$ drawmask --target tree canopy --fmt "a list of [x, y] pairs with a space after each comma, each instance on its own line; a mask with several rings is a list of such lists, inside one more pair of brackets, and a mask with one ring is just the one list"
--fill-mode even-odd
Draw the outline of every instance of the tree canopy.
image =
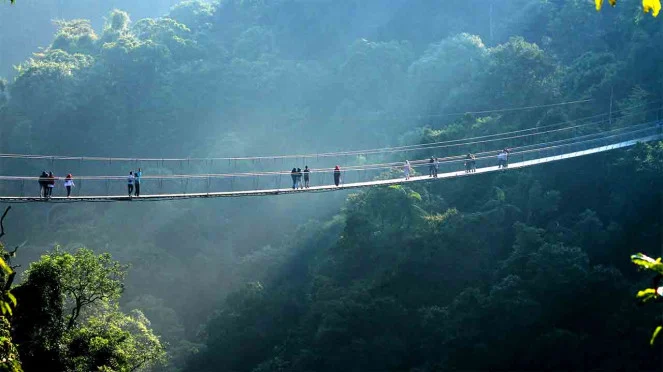
[[120, 311], [118, 301], [121, 295], [127, 267], [112, 259], [108, 252], [97, 255], [90, 250], [82, 248], [70, 253], [57, 249], [43, 256], [39, 261], [32, 263], [25, 273], [23, 283], [16, 288], [20, 312], [14, 319], [14, 334], [19, 343], [19, 352], [24, 358], [25, 370], [35, 370], [46, 363], [52, 371], [87, 371], [98, 370], [123, 372], [147, 370], [151, 367], [165, 362], [165, 352], [159, 338], [155, 336], [146, 317], [138, 309], [127, 315]]
[[[349, 370], [407, 370], [426, 371], [456, 369], [485, 370], [581, 370], [589, 357], [597, 371], [606, 368], [631, 369], [633, 360], [642, 360], [641, 369], [656, 369], [661, 356], [647, 347], [649, 319], [641, 315], [631, 298], [632, 273], [623, 262], [623, 248], [637, 245], [657, 250], [660, 213], [649, 192], [662, 183], [655, 165], [662, 160], [661, 144], [640, 145], [627, 153], [607, 154], [573, 163], [573, 172], [562, 176], [569, 165], [555, 164], [542, 169], [418, 186], [377, 189], [350, 195], [339, 218], [297, 232], [298, 240], [272, 253], [272, 257], [289, 254], [295, 256], [287, 271], [264, 282], [250, 284], [228, 297], [205, 331], [207, 349], [190, 361], [189, 370], [211, 371], [218, 368], [242, 371], [335, 371], [340, 364]], [[641, 189], [645, 193], [631, 196], [625, 204], [618, 195], [625, 191]], [[632, 241], [634, 231], [653, 235]], [[621, 359], [622, 352], [639, 357]], [[568, 177], [580, 177], [582, 181], [572, 183]], [[605, 185], [606, 190], [596, 190], [595, 184]], [[647, 310], [643, 314], [653, 316], [657, 313]], [[583, 200], [574, 205], [565, 201]]]
[[97, 256], [89, 249], [80, 249], [73, 254], [62, 252], [57, 249], [51, 254], [42, 256], [41, 260], [31, 264], [29, 269], [25, 272], [26, 280], [30, 282], [30, 275], [34, 272], [53, 271], [58, 273], [64, 302], [66, 309], [70, 309], [66, 329], [70, 329], [75, 325], [83, 309], [94, 306], [103, 301], [114, 302], [120, 298], [123, 288], [123, 281], [126, 274], [127, 267], [111, 260], [110, 253], [104, 253]]

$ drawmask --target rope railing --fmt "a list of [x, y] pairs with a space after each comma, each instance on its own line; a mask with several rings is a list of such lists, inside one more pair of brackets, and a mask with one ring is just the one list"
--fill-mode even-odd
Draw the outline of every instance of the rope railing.
[[[434, 180], [426, 176], [414, 176], [406, 182], [402, 177], [355, 183], [343, 183], [339, 186], [329, 185], [318, 186], [303, 190], [279, 189], [269, 189], [234, 191], [195, 192], [189, 193], [178, 193], [145, 195], [139, 198], [117, 195], [93, 196], [79, 196], [71, 198], [58, 197], [48, 200], [52, 202], [104, 202], [127, 201], [153, 201], [180, 200], [198, 198], [239, 197], [277, 195], [302, 192], [315, 193], [370, 187], [376, 187], [400, 184], [408, 182], [416, 182]], [[640, 142], [658, 140], [662, 138], [659, 128], [646, 137], [634, 138], [624, 141], [573, 152], [547, 154], [548, 156], [531, 160], [516, 162], [510, 165], [510, 168], [521, 168], [549, 162], [573, 158], [615, 149], [628, 147]], [[468, 173], [456, 170], [448, 173], [441, 173], [439, 178], [450, 178], [473, 174], [485, 173], [499, 171], [498, 167], [492, 166], [477, 168], [477, 173]], [[0, 196], [0, 201], [13, 203], [36, 202], [45, 200], [35, 197], [10, 197]], [[594, 142], [604, 140], [595, 138]]]
[[[570, 138], [529, 145], [509, 147], [511, 155], [533, 152], [560, 146], [566, 143], [583, 143], [595, 137], [613, 137], [618, 132], [638, 133], [652, 129], [657, 122], [650, 122], [627, 127], [617, 128], [601, 132], [593, 133]], [[252, 172], [218, 173], [186, 174], [156, 175], [145, 175], [140, 178], [144, 180], [161, 180], [207, 178], [249, 177], [260, 176], [290, 175], [291, 171], [284, 170], [280, 171]], [[354, 171], [379, 170], [402, 166], [404, 161], [347, 166], [342, 167], [344, 171]], [[437, 158], [440, 165], [463, 162], [466, 160], [466, 154], [461, 154]], [[128, 176], [76, 176], [76, 180], [126, 180]], [[492, 158], [504, 148], [500, 148], [482, 152], [474, 153], [476, 160]], [[41, 177], [35, 176], [0, 176], [0, 180], [17, 180], [36, 181]], [[415, 167], [429, 165], [429, 158], [410, 160], [410, 164]], [[331, 173], [335, 168], [310, 169], [310, 174], [322, 173]], [[606, 134], [614, 134], [611, 136], [606, 136]]]
[[[149, 189], [152, 198], [162, 195], [184, 195], [188, 193], [197, 194], [227, 192], [241, 193], [259, 192], [264, 189], [276, 190], [290, 188], [291, 184], [290, 172], [280, 171], [278, 172], [261, 172], [206, 174], [147, 175], [142, 177], [141, 186], [143, 195]], [[662, 127], [660, 122], [651, 122], [628, 127], [618, 128], [598, 133], [591, 133], [576, 137], [511, 148], [510, 161], [535, 161], [541, 158], [577, 151], [581, 151], [602, 146], [645, 138], [655, 139], [660, 137]], [[400, 178], [393, 178], [393, 172], [402, 172], [403, 161], [343, 167], [342, 172], [341, 186], [374, 180], [381, 175], [393, 181]], [[126, 180], [125, 176], [84, 176], [73, 179], [79, 184], [73, 196], [98, 195], [104, 193], [110, 198], [112, 194], [120, 195], [118, 186], [126, 184], [117, 181]], [[36, 182], [40, 177], [0, 176], [0, 181], [13, 181], [0, 186], [1, 194], [18, 194], [25, 198], [26, 192], [26, 183], [34, 182], [35, 187], [30, 190], [37, 189]], [[438, 166], [438, 173], [463, 171], [462, 163], [467, 160], [464, 155], [456, 155], [440, 159]], [[313, 185], [331, 185], [333, 169], [317, 169], [308, 174]], [[496, 149], [476, 154], [475, 160], [476, 168], [490, 168], [496, 165], [495, 154], [500, 151]], [[413, 171], [430, 168], [429, 158], [410, 161]], [[85, 192], [81, 189], [84, 182]], [[62, 189], [59, 182], [57, 189]]]

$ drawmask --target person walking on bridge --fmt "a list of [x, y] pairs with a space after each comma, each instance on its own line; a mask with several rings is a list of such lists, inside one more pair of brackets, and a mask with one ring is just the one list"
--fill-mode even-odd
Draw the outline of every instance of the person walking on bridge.
[[66, 189], [67, 193], [67, 198], [71, 197], [70, 196], [72, 187], [75, 187], [72, 174], [68, 174], [65, 179], [64, 181], [64, 185]]
[[47, 187], [48, 181], [48, 175], [46, 171], [42, 171], [42, 173], [39, 178], [38, 182], [40, 186], [40, 198], [46, 198], [48, 195]]
[[334, 182], [337, 187], [339, 186], [341, 178], [341, 174], [340, 167], [337, 165], [336, 165], [333, 172], [334, 178]]
[[438, 158], [435, 158], [434, 161], [434, 177], [436, 178], [438, 177], [439, 167], [439, 162]]
[[133, 171], [130, 171], [127, 179], [128, 195], [130, 197], [131, 197], [133, 192], [134, 186], [135, 177], [134, 176]]
[[411, 166], [409, 160], [406, 160], [406, 161], [403, 168], [405, 179], [405, 180], [409, 180], [410, 176]]
[[308, 166], [306, 164], [304, 171], [303, 170], [304, 176], [304, 187], [308, 189], [310, 186], [310, 170]]
[[297, 184], [299, 189], [303, 189], [303, 185], [302, 180], [303, 174], [301, 168], [297, 168]]
[[135, 196], [138, 197], [140, 196], [140, 188], [142, 172], [141, 168], [139, 168], [134, 174], [134, 180], [135, 192]]
[[499, 153], [497, 157], [498, 159], [498, 169], [507, 167], [507, 158], [508, 156], [506, 152], [504, 151], [503, 151]]

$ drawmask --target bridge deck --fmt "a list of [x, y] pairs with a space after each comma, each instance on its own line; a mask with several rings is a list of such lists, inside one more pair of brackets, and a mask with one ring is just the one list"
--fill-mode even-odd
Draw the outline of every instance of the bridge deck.
[[[475, 173], [467, 173], [463, 170], [454, 172], [439, 174], [437, 179], [426, 176], [416, 176], [406, 180], [402, 178], [342, 184], [338, 187], [333, 185], [317, 186], [296, 190], [290, 188], [280, 189], [265, 189], [237, 191], [199, 193], [163, 194], [142, 195], [138, 197], [130, 197], [126, 195], [73, 196], [69, 197], [53, 197], [48, 200], [37, 197], [5, 196], [0, 196], [0, 202], [12, 203], [31, 202], [63, 203], [80, 202], [151, 201], [202, 198], [237, 197], [261, 196], [315, 192], [326, 192], [371, 187], [388, 186], [416, 182], [422, 182], [481, 174], [500, 171], [497, 166], [491, 166], [476, 169]], [[584, 156], [626, 147], [632, 146], [639, 142], [646, 142], [661, 139], [661, 134], [649, 136], [599, 147], [552, 156], [518, 162], [511, 162], [507, 169], [515, 169]]]

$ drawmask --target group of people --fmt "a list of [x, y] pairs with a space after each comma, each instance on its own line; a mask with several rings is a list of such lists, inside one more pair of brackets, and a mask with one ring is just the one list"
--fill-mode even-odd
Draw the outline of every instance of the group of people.
[[[466, 173], [476, 173], [476, 155], [469, 153], [465, 156], [465, 160], [464, 164]], [[428, 162], [429, 170], [429, 177], [437, 178], [439, 170], [439, 162], [438, 158], [431, 156]], [[508, 158], [511, 151], [509, 148], [504, 148], [498, 155], [498, 168], [508, 168]], [[404, 164], [403, 169], [405, 180], [409, 180], [412, 170], [412, 166], [407, 159]]]
[[[310, 186], [310, 175], [311, 171], [309, 167], [306, 165], [303, 171], [301, 168], [293, 168], [291, 172], [291, 176], [293, 184], [291, 189], [308, 189]], [[341, 182], [341, 172], [340, 168], [337, 164], [333, 171], [334, 182], [335, 186], [339, 186]], [[301, 182], [303, 177], [303, 183]]]
[[[40, 197], [48, 199], [52, 196], [55, 185], [58, 178], [51, 172], [43, 171], [39, 178], [40, 192]], [[310, 187], [310, 175], [311, 171], [307, 165], [303, 170], [300, 168], [293, 168], [291, 172], [292, 181], [293, 181], [292, 189], [302, 189]], [[130, 171], [127, 179], [128, 195], [139, 197], [140, 191], [142, 172], [141, 167], [136, 171]], [[471, 173], [476, 172], [476, 158], [474, 154], [468, 153], [465, 159], [465, 169], [466, 173]], [[439, 169], [439, 160], [435, 157], [431, 157], [428, 162], [429, 170], [429, 177], [437, 178]], [[498, 154], [498, 168], [504, 168], [508, 167], [508, 157], [511, 149], [506, 148]], [[69, 174], [63, 179], [67, 194], [70, 198], [72, 188], [75, 187], [72, 174]], [[340, 167], [336, 165], [333, 172], [335, 186], [339, 186], [341, 181], [341, 172]], [[409, 180], [412, 169], [410, 162], [406, 159], [403, 169], [405, 180]]]
[[437, 178], [438, 176], [439, 166], [439, 162], [437, 158], [433, 157], [432, 156], [429, 160], [429, 177], [432, 177]]
[[[437, 158], [431, 156], [428, 162], [429, 170], [429, 177], [434, 178], [438, 177], [439, 166], [439, 162]], [[410, 175], [412, 171], [412, 166], [408, 160], [406, 160], [403, 169], [405, 180], [410, 180]]]
[[[310, 187], [310, 169], [306, 165], [304, 171], [300, 168], [293, 168], [291, 172], [291, 176], [293, 183], [292, 189], [301, 189]], [[302, 176], [305, 182], [302, 184]]]
[[465, 172], [468, 173], [472, 173], [476, 172], [476, 158], [474, 154], [470, 153], [468, 153], [465, 158]]
[[135, 196], [138, 197], [140, 196], [140, 187], [141, 183], [142, 171], [140, 167], [137, 171], [130, 171], [127, 179], [128, 185], [127, 183], [128, 189], [128, 195], [130, 198], [135, 190]]
[[[52, 197], [53, 191], [55, 187], [57, 178], [52, 171], [47, 172], [43, 170], [38, 179], [38, 182], [40, 186], [40, 198], [50, 199]], [[69, 174], [63, 179], [67, 194], [67, 197], [70, 197], [71, 193], [71, 189], [75, 186], [72, 174]]]
[[[57, 178], [52, 171], [49, 172], [43, 171], [39, 177], [38, 182], [40, 186], [40, 198], [50, 199], [53, 194], [53, 190], [55, 187]], [[139, 167], [138, 171], [130, 171], [128, 179], [128, 193], [130, 197], [135, 190], [135, 196], [140, 196], [140, 188], [142, 173], [141, 169]], [[72, 189], [75, 185], [72, 174], [68, 174], [63, 180], [64, 186], [66, 190], [66, 196], [70, 198]]]

